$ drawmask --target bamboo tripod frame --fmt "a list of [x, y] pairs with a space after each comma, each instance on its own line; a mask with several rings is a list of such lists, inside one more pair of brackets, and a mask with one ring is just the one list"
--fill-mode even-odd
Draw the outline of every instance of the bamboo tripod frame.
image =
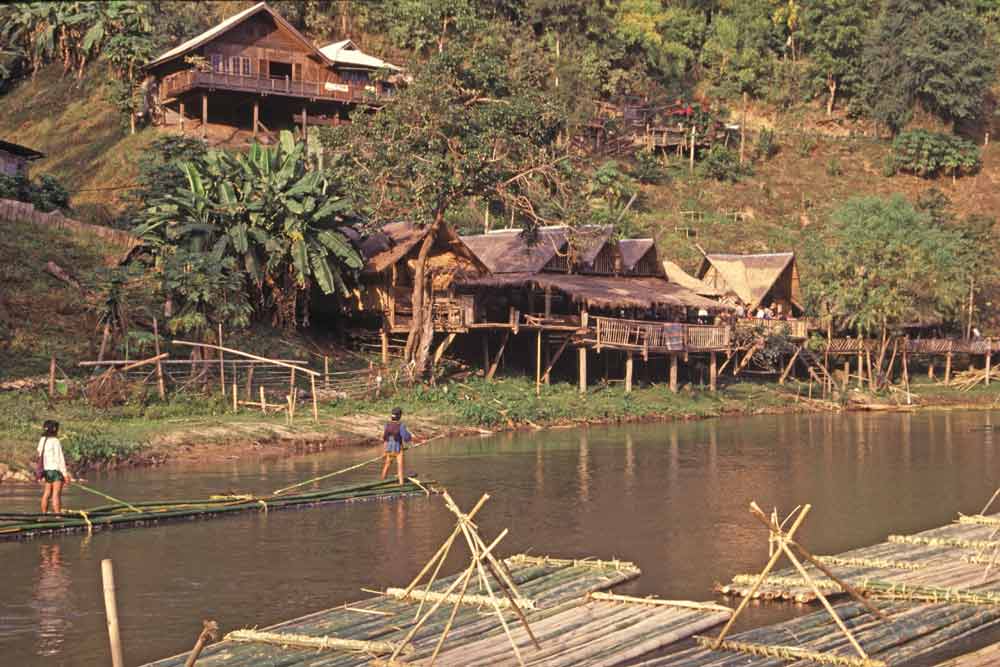
[[[529, 625], [521, 606], [526, 599], [520, 594], [505, 565], [491, 553], [507, 533], [506, 528], [487, 546], [482, 539], [472, 519], [490, 497], [485, 493], [467, 514], [462, 511], [446, 491], [442, 494], [448, 509], [457, 517], [457, 524], [452, 533], [409, 585], [402, 591], [393, 591], [392, 596], [403, 600], [410, 597], [420, 598], [414, 625], [400, 642], [387, 660], [378, 662], [387, 665], [399, 665], [396, 659], [409, 643], [418, 631], [445, 601], [454, 602], [454, 607], [427, 664], [434, 665], [459, 610], [465, 599], [469, 584], [474, 575], [478, 575], [480, 586], [488, 593], [483, 598], [491, 604], [511, 645], [519, 664], [523, 667], [525, 663], [504, 615], [504, 609], [513, 609], [536, 648], [540, 646]], [[463, 535], [470, 552], [471, 562], [462, 575], [456, 578], [442, 594], [432, 595], [430, 590], [458, 535]], [[504, 605], [494, 592], [488, 573], [492, 576], [499, 590], [503, 592], [506, 598]], [[414, 591], [433, 567], [423, 593]], [[422, 617], [424, 602], [431, 600], [435, 602]], [[460, 587], [457, 596], [452, 594]]]
[[754, 583], [749, 594], [742, 601], [714, 641], [709, 644], [709, 648], [716, 650], [727, 648], [731, 650], [743, 650], [723, 640], [739, 616], [746, 608], [757, 590], [763, 583], [783, 555], [789, 560], [822, 604], [858, 655], [864, 664], [875, 665], [880, 662], [871, 660], [831, 605], [819, 586], [805, 569], [795, 551], [835, 582], [840, 589], [848, 593], [867, 610], [881, 620], [886, 621], [885, 616], [866, 599], [853, 587], [839, 578], [825, 565], [793, 538], [811, 510], [811, 505], [807, 504], [793, 512], [786, 520], [794, 518], [790, 527], [786, 532], [775, 518], [768, 518], [755, 502], [751, 502], [749, 508], [752, 515], [769, 529], [769, 544], [772, 549], [771, 558]]

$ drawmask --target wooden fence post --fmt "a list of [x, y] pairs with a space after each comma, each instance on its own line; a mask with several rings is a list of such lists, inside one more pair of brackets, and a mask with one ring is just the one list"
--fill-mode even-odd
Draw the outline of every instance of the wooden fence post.
[[48, 390], [48, 394], [50, 399], [54, 397], [55, 391], [56, 358], [52, 354], [50, 361], [49, 375]]
[[[156, 366], [158, 393], [161, 400], [165, 400], [165, 384], [163, 371], [161, 361], [157, 361]], [[154, 340], [155, 352], [158, 357], [161, 354], [160, 343], [158, 331], [158, 323], [157, 318], [153, 317], [153, 322]]]
[[223, 334], [222, 325], [221, 322], [218, 326], [218, 345], [220, 349], [218, 350], [219, 358], [220, 380], [220, 386], [223, 396], [225, 396], [226, 388], [224, 366], [224, 354], [222, 349], [223, 345]]
[[118, 618], [112, 559], [104, 559], [101, 563], [104, 600], [112, 661], [112, 667], [124, 667], [124, 663]]
[[710, 390], [713, 392], [717, 390], [717, 378], [718, 374], [717, 369], [717, 353], [713, 351], [710, 354]]

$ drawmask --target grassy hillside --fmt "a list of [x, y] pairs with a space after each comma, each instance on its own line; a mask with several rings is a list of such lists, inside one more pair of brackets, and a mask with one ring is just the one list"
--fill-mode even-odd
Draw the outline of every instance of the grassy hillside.
[[42, 69], [33, 79], [25, 80], [9, 93], [0, 97], [0, 137], [42, 151], [47, 157], [32, 164], [32, 174], [49, 173], [58, 178], [71, 192], [71, 202], [81, 220], [107, 224], [119, 210], [128, 191], [121, 188], [134, 182], [137, 171], [136, 159], [156, 136], [154, 131], [148, 130], [130, 136], [126, 120], [106, 99], [107, 72], [103, 66], [89, 67], [80, 81], [71, 75], [63, 77], [61, 65], [55, 64]]
[[73, 274], [84, 284], [92, 282], [103, 266], [106, 250], [101, 240], [74, 235], [65, 230], [18, 222], [4, 222], [4, 241], [0, 243], [0, 338], [0, 380], [48, 372], [50, 355], [54, 355], [64, 364], [93, 355], [94, 342], [92, 309], [79, 290], [53, 277], [43, 270], [48, 261], [52, 261]]

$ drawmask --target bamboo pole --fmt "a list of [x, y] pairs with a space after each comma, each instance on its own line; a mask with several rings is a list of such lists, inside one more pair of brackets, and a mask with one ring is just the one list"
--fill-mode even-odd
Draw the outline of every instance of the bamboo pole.
[[[159, 398], [164, 401], [166, 397], [165, 384], [163, 370], [161, 361], [157, 361], [156, 366], [157, 381]], [[156, 355], [159, 356], [161, 352], [157, 318], [153, 318], [154, 347]]]
[[633, 355], [631, 351], [626, 352], [625, 381], [625, 393], [628, 394], [632, 392], [633, 370]]
[[50, 399], [54, 397], [55, 393], [56, 358], [53, 354], [50, 359], [48, 386], [48, 394]]
[[232, 631], [225, 636], [225, 640], [244, 642], [262, 643], [281, 646], [290, 646], [298, 648], [308, 648], [320, 650], [343, 650], [375, 654], [376, 655], [392, 653], [398, 649], [403, 654], [413, 653], [413, 647], [406, 644], [399, 645], [383, 641], [368, 641], [325, 636], [314, 636], [301, 634], [283, 633], [275, 633], [246, 629]]
[[213, 620], [203, 620], [203, 628], [196, 641], [195, 645], [185, 661], [185, 667], [193, 667], [207, 642], [217, 638], [218, 628], [217, 622]]
[[124, 667], [124, 663], [118, 618], [114, 577], [112, 559], [104, 559], [101, 563], [104, 600], [112, 661], [112, 667]]
[[232, 383], [232, 396], [233, 412], [236, 413], [238, 412], [238, 388], [236, 380], [235, 372]]
[[[221, 350], [227, 353], [234, 354], [246, 358], [272, 364], [315, 376], [321, 375], [319, 373], [307, 368], [280, 360], [263, 357], [227, 347], [221, 348]], [[199, 343], [174, 339], [173, 344], [208, 349], [220, 349], [219, 346], [203, 343]]]
[[541, 386], [541, 378], [542, 374], [541, 367], [542, 329], [539, 327], [536, 338], [536, 396], [540, 396]]
[[262, 413], [266, 415], [267, 405], [265, 391], [263, 384], [259, 386], [260, 402]]
[[220, 389], [223, 396], [225, 397], [226, 389], [224, 365], [223, 340], [223, 333], [222, 324], [218, 323], [218, 340], [219, 358], [220, 380]]
[[330, 373], [329, 368], [329, 357], [324, 354], [324, 386], [325, 390], [329, 391], [330, 387], [329, 382], [329, 377]]

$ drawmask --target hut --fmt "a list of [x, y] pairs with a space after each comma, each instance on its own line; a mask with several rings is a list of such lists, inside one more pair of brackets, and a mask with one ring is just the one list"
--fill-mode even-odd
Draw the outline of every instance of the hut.
[[[421, 245], [431, 231], [432, 226], [416, 226], [409, 222], [394, 222], [386, 225], [360, 242], [360, 249], [365, 262], [362, 272], [362, 286], [358, 301], [358, 310], [361, 314], [376, 315], [383, 318], [384, 328], [391, 332], [408, 332], [412, 316], [412, 296], [414, 274]], [[439, 225], [434, 233], [433, 243], [426, 261], [425, 272], [430, 282], [436, 331], [464, 331], [475, 319], [474, 296], [456, 294], [455, 288], [458, 283], [486, 275], [490, 270], [448, 225]]]
[[[350, 112], [359, 105], [375, 105], [393, 94], [393, 83], [375, 73], [399, 71], [396, 66], [364, 53], [350, 40], [333, 41], [320, 49], [265, 2], [259, 2], [162, 54], [146, 65], [146, 88], [150, 93], [155, 122], [179, 125], [183, 131], [185, 120], [199, 119], [204, 136], [209, 122], [238, 127], [249, 127], [256, 139], [259, 130], [269, 136], [268, 124], [273, 128], [298, 123], [306, 130], [309, 123], [334, 124], [347, 121]], [[191, 4], [193, 12], [200, 6]]]
[[43, 153], [15, 143], [0, 140], [0, 174], [12, 177], [28, 177], [28, 163], [44, 157]]
[[655, 276], [664, 274], [658, 262], [657, 249], [653, 238], [640, 238], [638, 239], [621, 239], [618, 243], [618, 250], [621, 261], [620, 273], [624, 275], [645, 276]]
[[706, 254], [696, 276], [709, 286], [718, 290], [741, 305], [751, 314], [761, 308], [772, 308], [776, 314], [796, 317], [802, 314], [799, 275], [794, 252], [740, 255], [736, 254]]

